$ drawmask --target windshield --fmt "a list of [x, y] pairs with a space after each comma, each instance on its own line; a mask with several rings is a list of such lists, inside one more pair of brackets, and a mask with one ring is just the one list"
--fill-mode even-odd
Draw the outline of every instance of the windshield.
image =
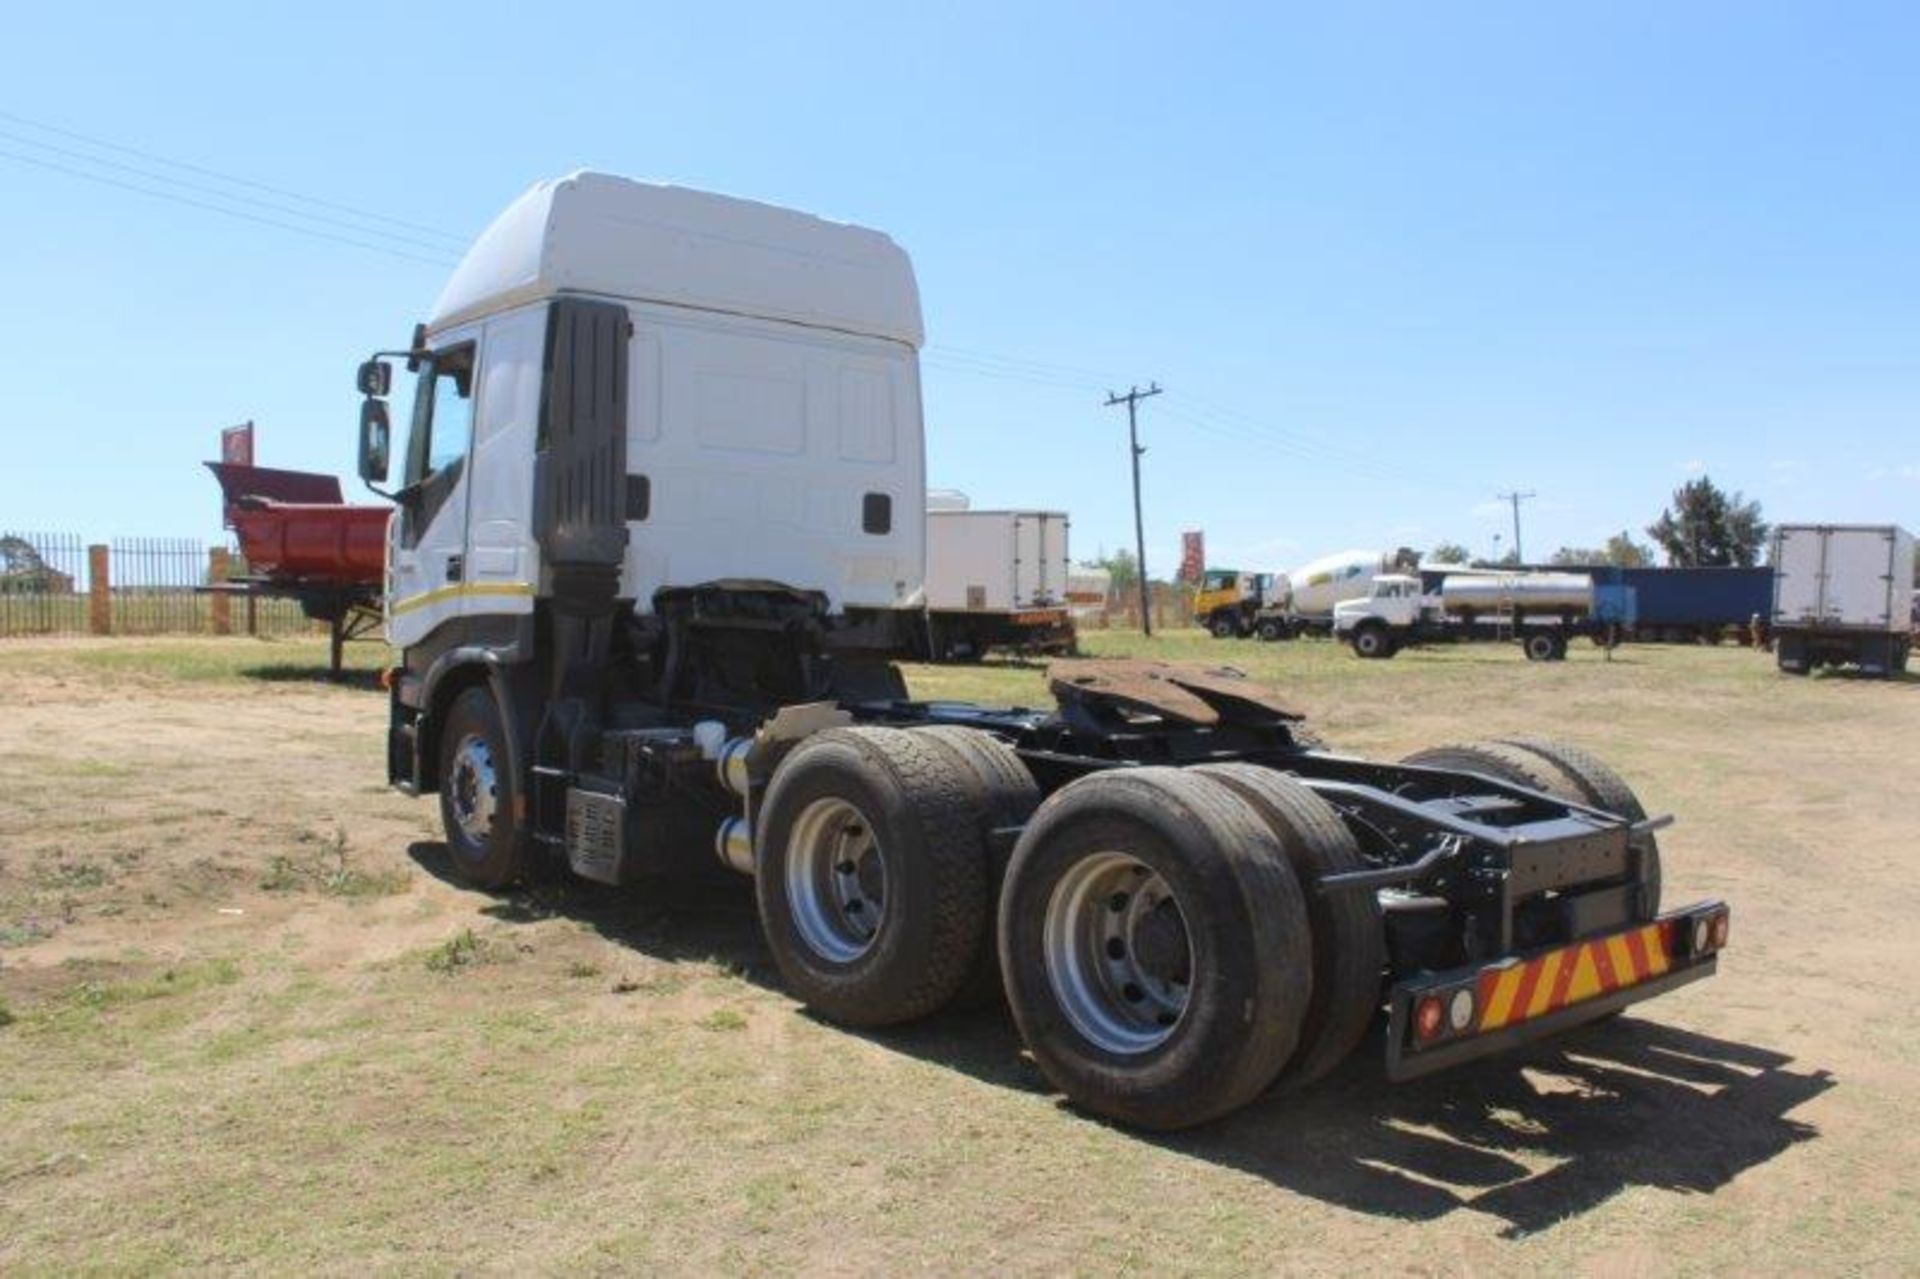
[[471, 344], [425, 357], [419, 370], [413, 417], [406, 457], [405, 483], [411, 488], [463, 461], [470, 445], [473, 415], [472, 386], [474, 348]]

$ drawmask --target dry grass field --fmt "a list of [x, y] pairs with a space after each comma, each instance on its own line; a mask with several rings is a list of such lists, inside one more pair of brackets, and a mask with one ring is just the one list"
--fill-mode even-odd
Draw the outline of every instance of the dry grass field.
[[[1920, 684], [1778, 677], [1767, 658], [1736, 649], [1639, 648], [1534, 666], [1504, 647], [1458, 647], [1364, 665], [1334, 646], [1098, 636], [1098, 652], [1227, 660], [1285, 690], [1336, 748], [1388, 757], [1459, 737], [1546, 731], [1595, 747], [1679, 824], [1663, 837], [1669, 901], [1723, 895], [1734, 903], [1733, 939], [1719, 977], [1525, 1053], [1395, 1088], [1366, 1054], [1318, 1090], [1168, 1139], [1083, 1119], [1048, 1092], [999, 1011], [943, 1017], [895, 1033], [856, 1035], [808, 1019], [775, 984], [743, 880], [624, 894], [569, 883], [495, 899], [449, 885], [433, 809], [382, 786], [384, 701], [367, 680], [339, 688], [317, 679], [323, 649], [310, 641], [18, 641], [0, 652], [0, 1273], [211, 1267], [279, 1271], [1046, 1272], [1913, 1272], [1920, 1267], [1920, 949], [1913, 917]], [[1040, 672], [1020, 666], [910, 671], [918, 694], [1043, 702]]]

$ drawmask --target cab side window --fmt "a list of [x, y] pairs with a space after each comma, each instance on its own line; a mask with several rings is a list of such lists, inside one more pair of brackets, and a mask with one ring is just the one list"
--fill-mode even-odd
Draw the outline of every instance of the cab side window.
[[420, 368], [408, 454], [406, 479], [409, 484], [418, 484], [458, 464], [466, 457], [471, 443], [474, 416], [473, 383], [475, 349], [471, 344], [434, 354]]

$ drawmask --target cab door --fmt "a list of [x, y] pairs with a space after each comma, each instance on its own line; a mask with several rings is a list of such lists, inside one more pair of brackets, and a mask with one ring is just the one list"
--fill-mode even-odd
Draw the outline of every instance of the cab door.
[[468, 569], [466, 551], [470, 461], [479, 357], [477, 338], [445, 342], [420, 363], [399, 508], [390, 526], [390, 576], [386, 622], [389, 642], [401, 648], [413, 647], [460, 613]]

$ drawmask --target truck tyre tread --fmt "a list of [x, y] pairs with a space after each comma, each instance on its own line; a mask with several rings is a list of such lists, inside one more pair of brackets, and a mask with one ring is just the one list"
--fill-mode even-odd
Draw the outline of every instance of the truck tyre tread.
[[[508, 727], [492, 694], [485, 686], [472, 686], [459, 693], [451, 702], [439, 738], [439, 804], [452, 870], [460, 882], [488, 892], [506, 888], [526, 878], [529, 866], [527, 833], [514, 818], [519, 806], [519, 783], [507, 763], [513, 756], [507, 741]], [[488, 838], [475, 842], [462, 831], [454, 810], [454, 761], [462, 740], [476, 733], [484, 740], [495, 767], [495, 784]]]
[[[1040, 802], [1039, 786], [1011, 746], [987, 732], [959, 725], [937, 725], [911, 730], [956, 756], [977, 781], [977, 854], [986, 870], [988, 904], [996, 900], [1005, 870], [991, 834], [996, 830], [1025, 825]], [[1005, 996], [993, 930], [992, 910], [983, 922], [980, 949], [973, 964], [954, 997], [953, 1005], [963, 1008], [983, 1007]]]
[[[961, 986], [988, 937], [987, 869], [979, 847], [977, 785], [955, 753], [904, 729], [862, 726], [824, 730], [805, 739], [782, 761], [769, 786], [756, 833], [756, 895], [763, 932], [788, 987], [804, 1003], [829, 1020], [856, 1027], [879, 1027], [918, 1018], [944, 1005]], [[827, 797], [849, 801], [873, 829], [887, 875], [886, 914], [868, 949], [847, 962], [836, 962], [816, 952], [798, 933], [787, 891], [786, 866], [794, 824], [808, 804]]]
[[[1564, 781], [1549, 790], [1632, 821], [1643, 821], [1648, 813], [1624, 779], [1595, 755], [1579, 746], [1557, 740], [1529, 737], [1502, 739], [1508, 745], [1533, 754], [1546, 761]], [[1641, 857], [1641, 897], [1638, 914], [1643, 921], [1658, 916], [1662, 889], [1662, 874], [1657, 839], [1651, 832], [1633, 838]]]
[[1303, 1019], [1299, 1045], [1275, 1082], [1283, 1090], [1304, 1087], [1328, 1074], [1355, 1049], [1379, 1011], [1386, 958], [1383, 921], [1373, 892], [1317, 893], [1315, 885], [1322, 876], [1360, 870], [1367, 867], [1351, 832], [1334, 809], [1304, 784], [1272, 769], [1238, 762], [1200, 766], [1195, 771], [1227, 786], [1257, 812], [1282, 845], [1302, 890], [1312, 935], [1313, 988]]
[[[1012, 1014], [1041, 1072], [1081, 1109], [1139, 1127], [1166, 1130], [1189, 1127], [1223, 1115], [1256, 1097], [1276, 1078], [1295, 1050], [1312, 987], [1312, 958], [1305, 904], [1280, 842], [1250, 806], [1219, 781], [1176, 768], [1143, 767], [1090, 774], [1065, 786], [1042, 803], [1014, 850], [999, 908], [999, 944]], [[1112, 851], [1134, 858], [1165, 879], [1179, 905], [1192, 944], [1188, 1004], [1164, 1040], [1136, 1053], [1111, 1053], [1078, 1030], [1063, 1006], [1047, 962], [1045, 929], [1054, 890], [1085, 858]]]
[[1557, 773], [1538, 755], [1504, 742], [1490, 741], [1473, 741], [1424, 749], [1405, 757], [1401, 762], [1414, 766], [1481, 773], [1538, 791], [1565, 795], [1565, 790], [1556, 790]]

